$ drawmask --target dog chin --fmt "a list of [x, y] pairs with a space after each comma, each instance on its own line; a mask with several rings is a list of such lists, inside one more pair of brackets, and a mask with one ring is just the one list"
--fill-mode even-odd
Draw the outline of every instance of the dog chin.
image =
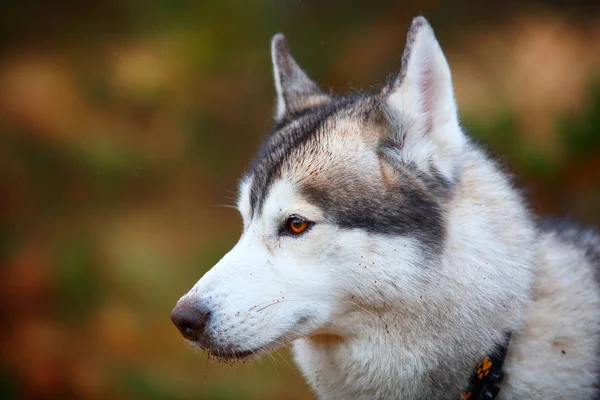
[[274, 351], [282, 346], [278, 343], [273, 342], [273, 343], [251, 349], [245, 350], [236, 349], [224, 347], [216, 347], [193, 341], [188, 341], [191, 346], [197, 349], [206, 351], [210, 356], [218, 361], [222, 362], [243, 361], [249, 359], [257, 359], [266, 354]]

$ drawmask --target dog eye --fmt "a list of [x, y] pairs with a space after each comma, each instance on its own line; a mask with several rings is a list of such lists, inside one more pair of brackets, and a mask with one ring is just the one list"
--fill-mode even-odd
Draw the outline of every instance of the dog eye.
[[299, 235], [303, 233], [311, 226], [310, 222], [301, 218], [297, 216], [292, 216], [287, 219], [285, 226], [284, 233], [287, 233], [291, 235]]
[[298, 218], [292, 218], [288, 219], [288, 226], [291, 232], [295, 234], [300, 234], [304, 232], [308, 227], [308, 222]]

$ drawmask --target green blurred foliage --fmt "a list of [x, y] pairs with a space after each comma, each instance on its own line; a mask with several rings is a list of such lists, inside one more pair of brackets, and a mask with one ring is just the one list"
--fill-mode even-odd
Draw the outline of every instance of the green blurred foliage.
[[575, 159], [593, 156], [600, 146], [600, 80], [596, 80], [589, 85], [588, 94], [589, 97], [583, 109], [576, 113], [566, 114], [559, 119], [557, 129], [560, 134], [560, 137], [568, 152], [570, 159]]
[[587, 223], [600, 224], [600, 86], [597, 75], [600, 64], [600, 3], [590, 1], [480, 2], [471, 1], [403, 3], [380, 0], [350, 2], [293, 0], [225, 1], [102, 1], [87, 2], [31, 0], [6, 4], [0, 16], [0, 273], [2, 304], [0, 398], [233, 399], [309, 399], [312, 395], [291, 363], [287, 349], [249, 365], [219, 365], [188, 348], [167, 316], [177, 299], [234, 244], [241, 229], [240, 217], [226, 206], [234, 204], [237, 181], [269, 127], [274, 104], [268, 41], [274, 32], [286, 32], [297, 61], [324, 87], [340, 94], [362, 87], [375, 89], [397, 70], [410, 18], [423, 12], [431, 21], [452, 66], [462, 122], [468, 132], [513, 172], [540, 214], [570, 215]]
[[55, 289], [56, 299], [59, 315], [73, 323], [84, 323], [86, 316], [98, 306], [102, 299], [104, 288], [92, 256], [91, 250], [86, 243], [69, 243], [69, 244], [59, 251], [54, 268], [55, 278], [52, 284]]

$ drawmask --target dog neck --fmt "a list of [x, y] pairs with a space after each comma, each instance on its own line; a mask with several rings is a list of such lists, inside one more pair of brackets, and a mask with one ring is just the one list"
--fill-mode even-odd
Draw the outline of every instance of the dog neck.
[[[442, 336], [437, 339], [435, 334], [422, 335], [418, 340], [402, 333], [407, 331], [398, 327], [399, 320], [389, 313], [382, 313], [377, 323], [367, 324], [374, 328], [366, 336], [343, 337], [336, 335], [319, 335], [297, 340], [293, 344], [296, 361], [313, 389], [321, 400], [346, 398], [361, 399], [388, 398], [417, 399], [443, 399], [458, 400], [464, 393], [472, 392], [470, 400], [478, 399], [475, 394], [484, 391], [484, 386], [475, 385], [476, 366], [484, 360], [496, 359], [497, 349], [502, 347], [507, 337], [502, 334], [498, 335], [496, 341], [483, 348], [479, 338], [451, 338]], [[387, 325], [380, 322], [388, 320]], [[474, 330], [471, 335], [477, 336]]]
[[[522, 324], [525, 305], [529, 303], [532, 280], [531, 266], [535, 258], [532, 244], [535, 237], [533, 226], [527, 222], [526, 211], [519, 196], [510, 187], [510, 182], [477, 151], [468, 155], [460, 187], [448, 208], [447, 223], [449, 228], [442, 257], [423, 267], [423, 284], [418, 296], [407, 297], [404, 290], [389, 290], [398, 296], [375, 308], [362, 304], [370, 299], [352, 299], [363, 306], [344, 316], [335, 335], [319, 335], [294, 341], [294, 350], [297, 363], [320, 399], [352, 398], [357, 399], [390, 398], [415, 399], [458, 399], [468, 388], [474, 367], [506, 341], [505, 332], [518, 332]], [[379, 267], [393, 271], [397, 261], [391, 258], [388, 264]]]

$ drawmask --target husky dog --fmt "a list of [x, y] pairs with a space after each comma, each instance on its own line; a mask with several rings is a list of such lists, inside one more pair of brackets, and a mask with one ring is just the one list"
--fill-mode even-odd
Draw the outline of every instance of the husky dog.
[[459, 124], [449, 66], [427, 20], [417, 16], [410, 27], [400, 70], [378, 93], [336, 97], [320, 90], [291, 56], [285, 38], [278, 33], [271, 42], [277, 101], [275, 124], [240, 183], [238, 206], [244, 225], [240, 240], [177, 304], [170, 316], [186, 339], [219, 359], [233, 360], [262, 355], [290, 342], [297, 364], [319, 399], [467, 399], [473, 376], [486, 376], [489, 360], [506, 350], [495, 393], [485, 392], [482, 397], [508, 399], [598, 399], [600, 364], [600, 238], [593, 232], [566, 225], [538, 225], [509, 177], [464, 134]]

